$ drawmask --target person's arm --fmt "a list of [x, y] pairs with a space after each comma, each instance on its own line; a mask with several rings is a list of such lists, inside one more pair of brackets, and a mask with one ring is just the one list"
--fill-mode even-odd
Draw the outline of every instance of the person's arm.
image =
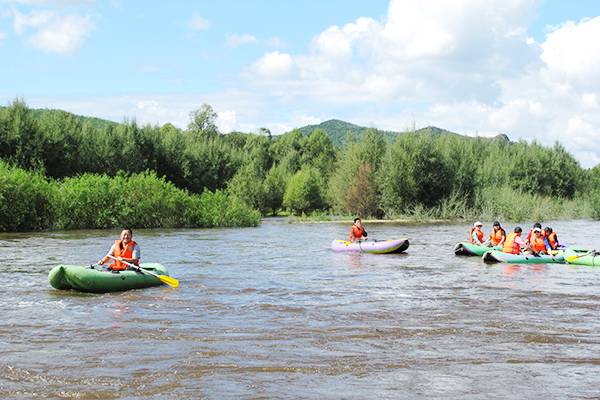
[[363, 226], [362, 231], [362, 236], [365, 238], [362, 240], [367, 240], [368, 233], [367, 232], [364, 228]]
[[99, 265], [102, 265], [110, 259], [109, 255], [110, 256], [113, 256], [114, 254], [114, 244], [113, 244], [110, 249], [106, 256], [105, 256], [100, 260], [98, 262]]
[[521, 248], [522, 249], [527, 247], [527, 245], [520, 236], [516, 236], [515, 239], [515, 243], [519, 244], [519, 245]]
[[141, 257], [141, 253], [139, 245], [136, 243], [133, 249], [132, 256], [131, 258], [126, 258], [122, 257], [118, 258], [122, 261], [125, 261], [133, 264], [138, 265]]
[[503, 232], [501, 240], [498, 244], [498, 246], [503, 246], [506, 240], [506, 236], [505, 232]]
[[352, 242], [354, 242], [356, 238], [355, 238], [354, 234], [354, 230], [352, 226], [351, 228], [349, 237], [349, 241]]

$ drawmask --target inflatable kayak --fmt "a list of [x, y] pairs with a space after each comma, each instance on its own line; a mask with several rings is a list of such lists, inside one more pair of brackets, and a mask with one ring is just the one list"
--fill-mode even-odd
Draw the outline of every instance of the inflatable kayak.
[[340, 252], [358, 252], [378, 254], [397, 253], [404, 252], [409, 246], [409, 240], [405, 238], [403, 239], [381, 240], [372, 240], [352, 242], [344, 240], [334, 240], [331, 244], [332, 250]]
[[[162, 283], [157, 277], [141, 272], [130, 270], [115, 272], [106, 271], [97, 266], [89, 267], [70, 265], [58, 265], [51, 270], [48, 277], [49, 282], [51, 286], [57, 289], [67, 290], [71, 289], [84, 292], [102, 293], [142, 288], [161, 285]], [[147, 270], [159, 275], [168, 275], [166, 268], [160, 264], [156, 263], [141, 263], [141, 269]]]
[[592, 266], [600, 266], [600, 252], [594, 250], [574, 249], [567, 249], [564, 253], [565, 260], [570, 264]]
[[491, 250], [497, 250], [502, 251], [502, 246], [489, 247], [475, 244], [467, 242], [460, 242], [454, 246], [454, 251], [455, 255], [460, 256], [481, 256], [485, 253]]
[[537, 256], [529, 254], [511, 254], [496, 250], [492, 250], [485, 253], [482, 258], [483, 262], [488, 263], [495, 263], [499, 262], [504, 263], [527, 263], [534, 264], [557, 263], [564, 263], [565, 259], [562, 251], [558, 251], [556, 255], [539, 255]]

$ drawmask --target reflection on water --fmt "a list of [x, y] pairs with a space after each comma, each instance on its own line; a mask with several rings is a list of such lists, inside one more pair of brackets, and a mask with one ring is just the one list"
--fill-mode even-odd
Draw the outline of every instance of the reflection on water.
[[[478, 258], [454, 257], [453, 245], [465, 236], [466, 226], [366, 224], [372, 238], [410, 237], [411, 246], [406, 254], [378, 255], [334, 253], [328, 249], [332, 239], [347, 237], [348, 224], [289, 224], [284, 219], [271, 219], [258, 228], [202, 230], [159, 230], [135, 231], [145, 261], [162, 262], [181, 283], [180, 289], [165, 287], [99, 295], [54, 290], [47, 284], [47, 272], [58, 263], [89, 265], [105, 253], [119, 232], [87, 231], [0, 235], [0, 302], [3, 306], [0, 322], [0, 398], [201, 398], [512, 398], [598, 398], [600, 359], [600, 269], [581, 266], [485, 264]], [[565, 240], [580, 247], [600, 247], [589, 234], [598, 224], [586, 221], [558, 221], [551, 224]]]

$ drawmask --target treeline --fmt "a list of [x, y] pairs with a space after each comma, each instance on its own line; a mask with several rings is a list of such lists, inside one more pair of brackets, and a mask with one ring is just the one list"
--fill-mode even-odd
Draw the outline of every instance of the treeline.
[[97, 174], [86, 174], [57, 181], [48, 179], [42, 174], [11, 166], [0, 160], [0, 231], [16, 231], [58, 229], [110, 228], [127, 226], [152, 228], [157, 227], [200, 227], [237, 226], [256, 226], [260, 221], [260, 213], [232, 198], [220, 190], [194, 195], [176, 187], [162, 178], [158, 178], [154, 172], [145, 172], [126, 176], [120, 173], [113, 177]]
[[[130, 179], [141, 176], [158, 181], [189, 196], [218, 195], [243, 208], [250, 215], [254, 209], [265, 215], [287, 212], [298, 214], [317, 212], [390, 218], [405, 216], [414, 217], [470, 218], [480, 216], [508, 219], [543, 219], [565, 217], [600, 217], [600, 179], [600, 166], [586, 171], [559, 143], [550, 148], [524, 142], [513, 143], [501, 137], [489, 139], [446, 134], [402, 133], [391, 143], [378, 130], [370, 129], [359, 140], [350, 135], [341, 146], [335, 146], [324, 131], [315, 128], [308, 136], [297, 130], [275, 137], [265, 128], [259, 134], [233, 133], [221, 134], [216, 127], [216, 114], [208, 104], [192, 113], [188, 127], [180, 129], [170, 124], [159, 126], [138, 126], [134, 121], [118, 124], [79, 117], [61, 111], [43, 112], [29, 109], [23, 101], [18, 100], [0, 110], [0, 157], [13, 167], [36, 172], [36, 176], [55, 180], [57, 185], [79, 179], [89, 179], [83, 185], [99, 185], [90, 177], [99, 175], [106, 179]], [[205, 226], [192, 219], [178, 226]], [[52, 227], [72, 227], [65, 223], [53, 221]], [[137, 207], [137, 199], [132, 199], [131, 207]], [[23, 230], [35, 227], [25, 224]], [[146, 227], [149, 221], [140, 221]]]

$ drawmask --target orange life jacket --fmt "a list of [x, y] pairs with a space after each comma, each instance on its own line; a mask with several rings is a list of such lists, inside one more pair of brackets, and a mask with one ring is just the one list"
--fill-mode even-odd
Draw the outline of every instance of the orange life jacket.
[[[476, 233], [477, 236], [480, 242], [483, 243], [484, 234], [482, 230], [478, 230]], [[475, 230], [475, 229], [473, 226], [470, 230], [469, 235], [469, 241], [470, 243], [474, 243], [472, 236], [472, 235]]]
[[[136, 244], [132, 239], [128, 244], [124, 246], [121, 240], [116, 240], [114, 247], [114, 252], [113, 256], [117, 258], [120, 257], [128, 259], [131, 259], [133, 255], [133, 251]], [[122, 262], [113, 259], [113, 264], [109, 266], [114, 270], [125, 270], [128, 266]], [[137, 265], [136, 261], [133, 263]]]
[[[526, 243], [528, 243], [530, 242], [533, 235], [533, 229], [531, 229], [528, 234], [527, 237]], [[545, 236], [545, 231], [543, 230], [541, 230], [541, 235], [543, 239]]]
[[503, 237], [506, 237], [506, 233], [504, 229], [502, 228], [501, 228], [495, 231], [493, 231], [490, 235], [490, 239], [493, 245], [495, 246], [499, 244], [502, 240]]
[[512, 231], [507, 237], [502, 250], [504, 253], [515, 254], [520, 254], [521, 250], [520, 246], [515, 240], [518, 235], [517, 233], [513, 232]]
[[534, 235], [532, 235], [530, 242], [530, 246], [533, 251], [538, 252], [542, 251], [544, 252], [546, 251], [546, 247], [544, 242], [544, 238], [542, 236], [538, 237]]
[[365, 231], [363, 227], [358, 228], [355, 224], [351, 227], [351, 231], [349, 236], [349, 240], [352, 241], [356, 239], [362, 239], [363, 235], [364, 235]]
[[558, 246], [558, 240], [556, 232], [555, 233], [554, 231], [550, 233], [547, 238], [550, 245], [552, 249], [556, 249]]

